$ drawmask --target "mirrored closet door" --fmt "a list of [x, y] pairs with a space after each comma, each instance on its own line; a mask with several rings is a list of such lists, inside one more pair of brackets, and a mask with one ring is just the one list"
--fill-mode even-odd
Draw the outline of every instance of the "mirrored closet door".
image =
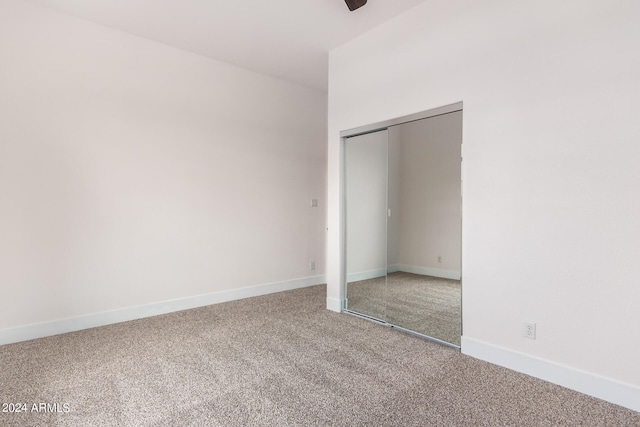
[[387, 129], [372, 133], [348, 138], [345, 148], [346, 170], [345, 180], [346, 208], [346, 269], [347, 273], [346, 288], [349, 309], [362, 315], [383, 321], [386, 319], [386, 303], [387, 247], [388, 141]]
[[461, 168], [462, 112], [458, 110], [426, 118], [392, 125], [375, 131], [345, 138], [345, 172], [346, 310], [454, 346], [460, 346], [461, 328]]

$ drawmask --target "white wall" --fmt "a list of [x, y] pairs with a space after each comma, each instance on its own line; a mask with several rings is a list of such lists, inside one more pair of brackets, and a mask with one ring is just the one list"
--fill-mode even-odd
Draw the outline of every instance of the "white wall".
[[[0, 0], [0, 255], [1, 331], [129, 307], [285, 281], [323, 276], [325, 248], [326, 140], [326, 95], [18, 1]], [[319, 199], [319, 208], [310, 208], [311, 198]], [[310, 271], [309, 261], [316, 260], [316, 271]]]
[[[510, 2], [497, 0], [481, 2], [467, 1], [428, 1], [330, 53], [328, 208], [328, 308], [343, 297], [340, 282], [340, 240], [341, 182], [340, 131], [457, 102], [464, 101], [463, 222], [463, 351], [490, 359], [511, 366], [522, 360], [520, 369], [550, 379], [549, 370], [559, 375], [554, 381], [640, 410], [640, 337], [633, 328], [640, 323], [640, 263], [637, 258], [640, 239], [640, 200], [638, 196], [640, 145], [640, 125], [637, 100], [640, 94], [640, 30], [640, 3], [629, 1]], [[520, 335], [524, 320], [537, 322], [537, 340], [527, 340]]]

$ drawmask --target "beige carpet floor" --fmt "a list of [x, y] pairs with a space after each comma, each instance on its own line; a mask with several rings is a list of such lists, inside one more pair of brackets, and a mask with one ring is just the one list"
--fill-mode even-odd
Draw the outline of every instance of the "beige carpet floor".
[[640, 414], [461, 354], [458, 350], [446, 347], [352, 316], [325, 310], [326, 286], [313, 287], [232, 302], [0, 347], [0, 402], [68, 404], [69, 413], [0, 413], [0, 426], [421, 426], [639, 426]]
[[347, 287], [348, 309], [433, 338], [459, 346], [461, 339], [461, 282], [457, 280], [446, 279], [403, 272], [394, 272], [387, 275], [386, 280], [382, 277], [349, 283]]

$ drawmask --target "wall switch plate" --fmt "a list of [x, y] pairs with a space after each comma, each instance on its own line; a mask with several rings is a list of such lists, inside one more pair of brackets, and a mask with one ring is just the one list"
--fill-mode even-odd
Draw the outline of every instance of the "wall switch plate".
[[314, 207], [318, 207], [318, 200], [316, 199], [311, 199], [310, 207], [311, 205], [312, 209]]
[[310, 270], [313, 271], [317, 268], [316, 267], [315, 261], [311, 261], [310, 266]]
[[536, 323], [530, 322], [523, 322], [523, 337], [531, 339], [535, 339], [536, 337]]

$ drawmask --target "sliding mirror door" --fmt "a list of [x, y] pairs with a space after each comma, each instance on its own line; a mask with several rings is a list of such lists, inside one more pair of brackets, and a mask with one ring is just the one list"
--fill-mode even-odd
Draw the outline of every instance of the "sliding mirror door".
[[426, 113], [354, 131], [354, 136], [345, 135], [345, 212], [346, 270], [345, 309], [349, 312], [375, 319], [396, 327], [451, 345], [459, 347], [461, 338], [461, 165], [462, 119], [461, 103], [430, 114]]
[[386, 317], [388, 323], [456, 346], [460, 346], [461, 328], [461, 165], [462, 112], [446, 114], [389, 127], [388, 166], [389, 208], [391, 213], [388, 226], [388, 263]]
[[347, 138], [345, 144], [346, 239], [347, 243], [346, 254], [346, 295], [345, 308], [362, 315], [384, 321], [386, 306], [387, 238], [387, 194], [388, 132], [384, 130]]

